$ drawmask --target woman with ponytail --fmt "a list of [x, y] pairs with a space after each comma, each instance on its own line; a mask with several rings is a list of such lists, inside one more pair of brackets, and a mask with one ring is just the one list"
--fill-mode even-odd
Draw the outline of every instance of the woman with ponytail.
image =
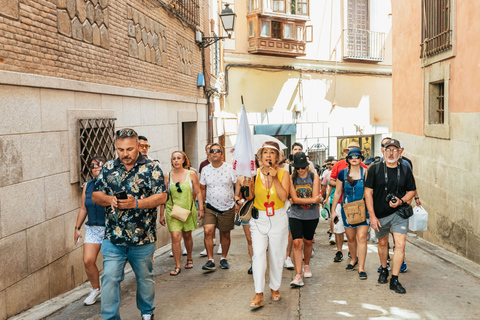
[[359, 278], [363, 280], [367, 279], [367, 275], [365, 271], [365, 263], [367, 251], [367, 235], [369, 227], [369, 215], [366, 211], [366, 221], [352, 225], [348, 223], [343, 207], [344, 203], [349, 203], [363, 199], [364, 195], [364, 187], [367, 171], [360, 165], [364, 158], [359, 148], [351, 148], [346, 159], [348, 167], [339, 172], [336, 183], [336, 188], [332, 206], [332, 220], [339, 216], [334, 209], [342, 198], [341, 206], [342, 205], [341, 215], [342, 221], [344, 225], [348, 243], [349, 251], [351, 255], [351, 260], [346, 269], [348, 271], [354, 271], [358, 265], [359, 271]]

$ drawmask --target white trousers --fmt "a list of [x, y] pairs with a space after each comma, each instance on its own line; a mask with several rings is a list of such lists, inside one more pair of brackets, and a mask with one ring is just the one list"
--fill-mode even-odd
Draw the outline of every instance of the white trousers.
[[266, 217], [266, 211], [259, 211], [259, 219], [250, 219], [250, 228], [252, 239], [253, 252], [252, 263], [253, 276], [256, 293], [263, 293], [265, 286], [265, 276], [267, 265], [267, 247], [268, 249], [270, 288], [277, 291], [280, 287], [282, 278], [283, 266], [286, 254], [286, 250], [288, 243], [288, 218], [285, 207], [275, 211], [274, 217]]

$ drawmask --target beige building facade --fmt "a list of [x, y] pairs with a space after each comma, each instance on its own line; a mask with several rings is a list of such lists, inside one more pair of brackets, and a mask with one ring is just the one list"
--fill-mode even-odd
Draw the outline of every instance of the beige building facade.
[[392, 4], [393, 20], [394, 48], [393, 81], [393, 135], [404, 141], [407, 157], [413, 160], [415, 176], [422, 204], [429, 213], [428, 231], [418, 233], [424, 238], [479, 263], [480, 259], [480, 220], [477, 210], [480, 206], [478, 191], [480, 187], [480, 171], [475, 161], [480, 154], [479, 142], [480, 132], [477, 126], [480, 122], [479, 93], [475, 88], [479, 80], [478, 63], [480, 56], [480, 47], [470, 41], [480, 27], [476, 19], [480, 11], [479, 5], [468, 2], [452, 0], [448, 1], [436, 1], [424, 0], [416, 3], [396, 3]]
[[[197, 74], [202, 73], [202, 53], [195, 43], [195, 29], [203, 29], [208, 3], [200, 0], [198, 7], [168, 6], [164, 1], [110, 1], [104, 0], [22, 1], [0, 1], [0, 257], [0, 319], [5, 319], [78, 286], [87, 280], [83, 264], [83, 245], [73, 243], [74, 228], [81, 200], [84, 161], [99, 151], [98, 142], [94, 149], [83, 148], [85, 136], [80, 134], [81, 119], [110, 121], [109, 133], [128, 126], [149, 139], [149, 156], [160, 161], [164, 173], [170, 171], [170, 155], [175, 150], [185, 150], [196, 168], [204, 158], [204, 146], [207, 141], [207, 104], [202, 87], [197, 87]], [[170, 242], [169, 230], [158, 225], [158, 247]], [[107, 135], [95, 129], [105, 129], [98, 124], [93, 130], [99, 138]], [[101, 268], [101, 254], [96, 264]]]
[[307, 1], [239, 0], [230, 2], [237, 15], [236, 28], [232, 38], [225, 40], [223, 66], [220, 84], [223, 91], [221, 97], [216, 101], [215, 136], [223, 138], [227, 149], [235, 144], [236, 134], [230, 129], [235, 122], [240, 110], [242, 95], [253, 132], [276, 136], [289, 146], [296, 141], [301, 142], [305, 149], [324, 149], [324, 155], [342, 156], [341, 149], [353, 138], [369, 149], [369, 155], [378, 155], [381, 137], [391, 131], [391, 66], [392, 62], [391, 41], [391, 12], [390, 1], [372, 0], [323, 0]]

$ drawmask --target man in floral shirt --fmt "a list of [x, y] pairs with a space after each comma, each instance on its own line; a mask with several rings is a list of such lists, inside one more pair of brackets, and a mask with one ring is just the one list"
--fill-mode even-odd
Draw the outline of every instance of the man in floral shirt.
[[[128, 260], [136, 276], [137, 282], [137, 306], [141, 312], [142, 319], [153, 319], [155, 288], [153, 272], [153, 255], [155, 250], [157, 206], [165, 203], [167, 198], [165, 184], [162, 171], [158, 163], [144, 157], [139, 151], [139, 142], [137, 133], [130, 128], [116, 131], [116, 146], [118, 158], [108, 162], [104, 165], [96, 182], [92, 196], [93, 202], [109, 208], [107, 211], [105, 237], [101, 249], [103, 257], [104, 274], [101, 283], [103, 293], [101, 307], [101, 314], [104, 319], [120, 319], [119, 311], [120, 297], [120, 283], [123, 279], [125, 265]], [[121, 199], [114, 195], [126, 191], [127, 199]]]

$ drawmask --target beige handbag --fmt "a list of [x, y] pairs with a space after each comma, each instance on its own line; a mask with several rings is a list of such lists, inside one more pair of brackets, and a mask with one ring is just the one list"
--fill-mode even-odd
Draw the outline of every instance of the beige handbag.
[[170, 217], [177, 219], [183, 222], [185, 222], [188, 218], [189, 214], [190, 216], [191, 211], [183, 208], [174, 204], [172, 210], [170, 214]]
[[250, 220], [252, 216], [251, 214], [254, 203], [254, 199], [251, 200], [247, 201], [246, 201], [242, 206], [239, 211], [239, 215], [240, 219], [244, 221], [248, 221]]
[[360, 200], [349, 203], [344, 203], [343, 205], [343, 209], [345, 213], [347, 221], [350, 225], [353, 225], [361, 223], [365, 221], [366, 221], [366, 210], [364, 198]]

